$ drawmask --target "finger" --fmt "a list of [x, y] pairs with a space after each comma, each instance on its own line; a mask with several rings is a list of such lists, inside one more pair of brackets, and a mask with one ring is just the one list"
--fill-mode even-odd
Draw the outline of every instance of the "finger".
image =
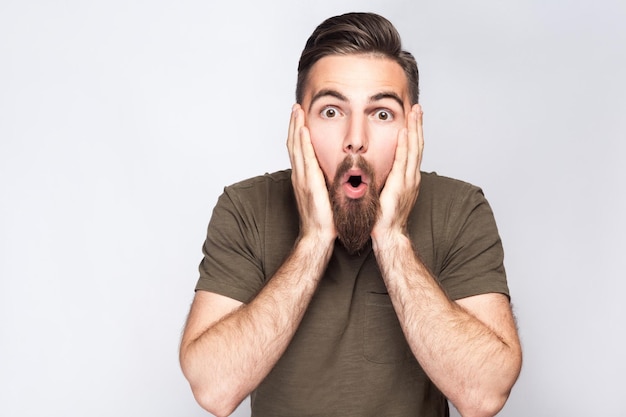
[[409, 115], [407, 123], [408, 137], [408, 149], [406, 177], [408, 181], [414, 181], [418, 173], [420, 165], [419, 131], [418, 125], [420, 124], [418, 118], [420, 109], [419, 105], [414, 105]]
[[406, 170], [407, 163], [408, 143], [408, 132], [407, 128], [403, 128], [398, 132], [398, 136], [396, 149], [394, 158], [394, 162], [392, 168], [391, 173], [396, 173], [394, 174], [401, 177], [399, 178], [404, 178]]
[[300, 140], [301, 146], [301, 150], [306, 167], [308, 168], [312, 165], [317, 165], [317, 161], [315, 153], [310, 138], [310, 134], [308, 130], [305, 126], [302, 126], [299, 131]]
[[418, 146], [418, 176], [419, 174], [419, 170], [421, 169], [421, 165], [423, 157], [424, 144], [423, 123], [423, 109], [419, 105], [417, 116], [417, 124]]
[[294, 174], [297, 178], [306, 179], [305, 166], [302, 151], [302, 140], [301, 133], [303, 125], [303, 116], [301, 108], [297, 108], [294, 113], [294, 125], [293, 140], [291, 152], [292, 164], [292, 177]]
[[287, 143], [286, 143], [290, 159], [293, 167], [293, 151], [295, 130], [297, 110], [298, 110], [299, 106], [298, 104], [293, 104], [292, 109], [290, 117], [290, 121], [288, 130], [288, 134]]
[[305, 175], [306, 175], [310, 184], [320, 185], [324, 181], [322, 172], [314, 150], [310, 136], [310, 132], [306, 126], [302, 126], [300, 129], [300, 133], [302, 153], [305, 171]]

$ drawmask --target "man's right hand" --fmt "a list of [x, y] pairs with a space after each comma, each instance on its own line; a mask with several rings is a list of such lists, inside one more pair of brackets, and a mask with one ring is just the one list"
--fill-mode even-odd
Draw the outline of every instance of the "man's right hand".
[[215, 415], [230, 415], [243, 399], [263, 381], [283, 354], [295, 333], [325, 271], [333, 250], [336, 233], [326, 185], [312, 146], [308, 130], [304, 125], [304, 112], [296, 104], [292, 113], [287, 144], [293, 170], [292, 181], [300, 215], [300, 235], [292, 251], [281, 266], [256, 296], [247, 305], [219, 294], [197, 291], [183, 335], [180, 350], [180, 360], [184, 375], [190, 383], [194, 395], [201, 406]]
[[309, 131], [305, 124], [305, 114], [299, 104], [295, 104], [292, 109], [287, 142], [287, 146], [292, 168], [292, 174], [291, 178], [300, 216], [300, 226], [299, 239], [310, 237], [326, 242], [335, 240], [337, 234], [335, 228], [331, 206], [324, 176], [316, 157], [311, 141]]

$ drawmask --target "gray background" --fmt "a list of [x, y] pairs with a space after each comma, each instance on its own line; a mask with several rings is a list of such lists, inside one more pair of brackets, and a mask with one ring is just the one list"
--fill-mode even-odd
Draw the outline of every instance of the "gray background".
[[[288, 167], [285, 141], [298, 57], [308, 35], [324, 18], [344, 11], [377, 11], [394, 22], [420, 65], [426, 141], [424, 168], [481, 185], [495, 211], [507, 253], [506, 263], [525, 352], [524, 370], [501, 416], [625, 416], [626, 312], [624, 305], [625, 196], [626, 4], [622, 1], [314, 1], [219, 2], [199, 1], [0, 1], [0, 416], [206, 416], [195, 403], [177, 364], [178, 339], [193, 293], [206, 225], [222, 186], [253, 175]], [[245, 402], [235, 415], [250, 415]]]

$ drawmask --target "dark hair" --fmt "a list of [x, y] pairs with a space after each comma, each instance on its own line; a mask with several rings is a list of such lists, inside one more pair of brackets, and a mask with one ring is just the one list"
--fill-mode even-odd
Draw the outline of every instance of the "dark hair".
[[308, 80], [308, 74], [315, 63], [322, 58], [329, 55], [367, 54], [369, 53], [379, 55], [393, 60], [399, 64], [406, 74], [409, 88], [410, 98], [413, 104], [418, 103], [419, 95], [419, 77], [417, 64], [413, 55], [406, 51], [402, 50], [401, 39], [395, 27], [385, 18], [379, 15], [371, 13], [348, 13], [327, 19], [318, 26], [309, 38], [301, 55], [298, 67], [298, 75], [296, 89], [296, 101], [301, 104], [303, 97], [305, 84]]

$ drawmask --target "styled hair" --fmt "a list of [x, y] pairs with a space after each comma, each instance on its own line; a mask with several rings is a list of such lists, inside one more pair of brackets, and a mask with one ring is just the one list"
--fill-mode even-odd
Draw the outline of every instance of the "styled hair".
[[398, 63], [404, 71], [408, 82], [410, 98], [413, 104], [418, 103], [419, 95], [419, 75], [416, 61], [412, 54], [402, 49], [401, 40], [397, 31], [390, 21], [379, 15], [371, 13], [348, 13], [327, 19], [316, 28], [307, 41], [299, 61], [296, 91], [296, 102], [302, 103], [305, 88], [311, 68], [317, 61], [326, 56], [333, 55], [372, 54], [391, 59]]

